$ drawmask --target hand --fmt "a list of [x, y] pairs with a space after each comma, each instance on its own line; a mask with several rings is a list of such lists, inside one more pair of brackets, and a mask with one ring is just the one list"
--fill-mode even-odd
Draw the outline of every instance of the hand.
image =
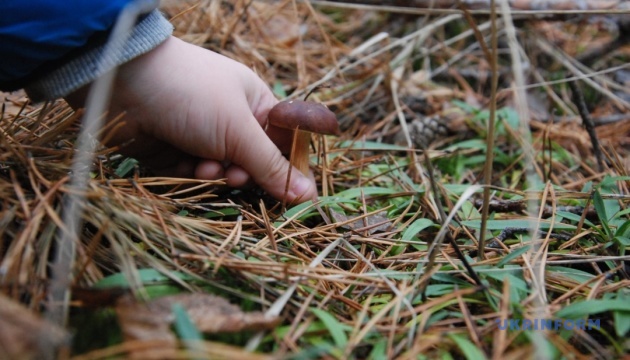
[[[294, 203], [316, 198], [317, 192], [314, 182], [292, 167], [283, 155], [291, 151], [292, 131], [266, 125], [268, 112], [278, 101], [263, 81], [247, 67], [226, 57], [171, 37], [155, 49], [121, 66], [115, 82], [110, 109], [112, 117], [126, 111], [124, 128], [117, 131], [107, 145], [131, 143], [121, 148], [123, 152], [138, 159], [162, 175], [211, 179], [227, 178], [227, 186], [242, 187], [252, 180], [277, 199], [284, 197], [288, 172], [291, 171], [290, 184], [285, 200]], [[81, 89], [65, 98], [74, 107], [81, 107], [85, 100], [86, 89]]]

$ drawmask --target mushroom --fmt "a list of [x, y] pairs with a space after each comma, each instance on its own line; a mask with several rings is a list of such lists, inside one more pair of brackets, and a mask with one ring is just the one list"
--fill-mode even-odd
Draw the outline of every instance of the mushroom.
[[339, 127], [335, 114], [324, 105], [313, 101], [297, 100], [290, 100], [280, 102], [270, 110], [268, 117], [269, 124], [275, 126], [296, 131], [294, 148], [291, 154], [291, 164], [308, 177], [309, 168], [308, 157], [310, 139], [310, 133], [330, 135], [340, 135]]

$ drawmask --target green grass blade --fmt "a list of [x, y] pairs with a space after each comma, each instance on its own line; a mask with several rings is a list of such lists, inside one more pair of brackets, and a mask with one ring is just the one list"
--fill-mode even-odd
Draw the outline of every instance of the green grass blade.
[[345, 330], [348, 327], [339, 322], [334, 316], [324, 310], [320, 309], [310, 309], [315, 314], [328, 330], [333, 340], [339, 349], [343, 349], [346, 347], [348, 340]]
[[630, 237], [624, 236], [618, 236], [614, 237], [614, 239], [617, 243], [624, 247], [630, 247]]
[[[527, 219], [513, 219], [509, 220], [487, 220], [487, 230], [502, 230], [506, 228], [529, 228], [531, 225], [531, 221]], [[541, 230], [547, 230], [553, 225], [553, 230], [575, 230], [576, 226], [568, 224], [557, 222], [552, 223], [547, 220], [543, 220], [539, 222], [539, 226]], [[467, 220], [461, 222], [462, 225], [473, 228], [478, 229], [480, 228], [481, 220]]]
[[409, 148], [402, 146], [385, 143], [376, 142], [370, 141], [343, 141], [337, 146], [340, 148], [346, 148], [368, 150], [372, 150], [377, 151], [375, 150], [392, 151], [405, 151]]
[[203, 341], [203, 335], [197, 328], [188, 315], [188, 313], [180, 303], [174, 303], [171, 308], [174, 315], [174, 328], [179, 338], [185, 343], [187, 348], [193, 353], [197, 352], [201, 352], [202, 348], [201, 345]]
[[[186, 281], [191, 281], [195, 278], [181, 272], [173, 271], [170, 272], [171, 277], [167, 276], [155, 269], [151, 268], [137, 270], [140, 282], [145, 285], [172, 281], [172, 278], [175, 278]], [[103, 288], [120, 287], [127, 288], [131, 286], [124, 273], [118, 273], [109, 276], [102, 279], [93, 286], [96, 288]]]
[[603, 229], [607, 236], [611, 237], [611, 232], [608, 223], [609, 218], [606, 209], [606, 207], [599, 191], [595, 191], [593, 194], [593, 203], [597, 214], [602, 224]]
[[513, 259], [514, 259], [520, 256], [524, 253], [528, 251], [531, 247], [530, 245], [527, 245], [514, 250], [505, 256], [498, 262], [496, 266], [498, 267], [502, 267]]
[[614, 325], [617, 336], [621, 337], [625, 337], [630, 330], [630, 312], [624, 311], [615, 311], [613, 313]]
[[390, 195], [399, 193], [401, 191], [393, 188], [385, 187], [360, 187], [356, 188], [351, 188], [338, 193], [337, 196], [342, 198], [349, 199], [358, 199], [362, 196], [360, 195], [369, 196]]
[[188, 315], [187, 311], [184, 308], [180, 303], [176, 303], [172, 305], [172, 311], [174, 315], [174, 327], [179, 338], [186, 341], [202, 341], [203, 337], [201, 333], [194, 324]]
[[137, 159], [131, 158], [127, 158], [121, 162], [118, 166], [115, 171], [115, 174], [120, 177], [124, 177], [130, 174], [134, 169], [138, 163]]
[[421, 231], [429, 227], [433, 226], [437, 226], [433, 221], [429, 219], [422, 218], [416, 220], [403, 232], [402, 236], [402, 240], [410, 240]]
[[561, 318], [568, 318], [572, 319], [584, 317], [599, 313], [610, 311], [621, 311], [630, 313], [630, 302], [620, 299], [594, 299], [592, 300], [587, 300], [571, 304], [560, 310], [555, 315]]
[[[283, 218], [286, 219], [292, 218], [301, 212], [310, 207], [312, 208], [299, 216], [301, 220], [309, 214], [317, 211], [315, 206], [313, 206], [313, 201], [308, 201], [290, 208], [283, 214]], [[322, 197], [324, 196], [318, 198], [318, 205], [323, 206], [339, 203], [357, 203], [355, 200], [345, 199], [339, 196], [334, 196]]]
[[462, 352], [466, 359], [470, 360], [474, 360], [487, 359], [486, 355], [473, 343], [461, 334], [449, 334], [448, 336], [454, 341]]

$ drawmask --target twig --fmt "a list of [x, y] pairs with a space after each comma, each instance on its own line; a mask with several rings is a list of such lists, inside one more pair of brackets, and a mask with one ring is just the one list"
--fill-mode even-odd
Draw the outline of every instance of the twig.
[[[336, 1], [310, 0], [312, 4], [317, 5], [341, 8], [380, 11], [394, 13], [416, 15], [440, 15], [462, 13], [459, 9], [451, 8], [456, 5], [457, 0], [452, 0], [447, 2], [443, 0], [426, 0], [425, 5], [428, 4], [434, 5], [430, 8], [426, 7], [400, 6], [383, 4], [379, 1], [362, 0], [356, 1], [352, 0]], [[523, 10], [519, 8], [511, 11], [513, 15], [526, 16], [533, 16], [576, 15], [619, 14], [628, 14], [628, 9], [610, 7], [610, 1], [614, 1], [613, 5], [617, 3], [616, 0], [590, 0], [589, 5], [593, 5], [587, 9], [578, 6], [578, 2], [569, 0], [569, 4], [576, 3], [576, 6], [567, 8], [560, 7], [556, 8], [552, 6], [545, 9], [538, 9], [527, 7]], [[489, 15], [492, 10], [486, 8], [470, 10], [471, 14], [476, 15]], [[438, 3], [443, 4], [441, 9], [434, 4]], [[464, 1], [468, 4], [472, 1]]]
[[[489, 107], [489, 115], [487, 127], [486, 150], [486, 162], [484, 168], [484, 182], [486, 186], [483, 191], [484, 205], [482, 208], [481, 221], [481, 227], [479, 235], [478, 252], [478, 258], [480, 261], [484, 259], [485, 233], [486, 233], [488, 216], [488, 204], [490, 196], [490, 186], [492, 183], [492, 176], [494, 152], [494, 144], [495, 138], [494, 134], [497, 105], [498, 71], [498, 53], [497, 16], [495, 4], [495, 0], [491, 0], [491, 49], [491, 57], [486, 60], [490, 63], [491, 75], [491, 95]], [[479, 42], [484, 42], [483, 38], [478, 38]], [[476, 26], [472, 22], [471, 27]]]
[[[448, 223], [447, 219], [449, 219], [440, 200], [439, 195], [438, 183], [435, 178], [433, 166], [430, 161], [426, 147], [422, 147], [424, 153], [425, 165], [429, 174], [429, 179], [434, 197], [435, 197], [434, 202], [439, 211], [440, 221], [442, 228], [448, 228]], [[456, 253], [456, 256], [461, 260], [463, 265], [471, 277], [478, 286], [482, 287], [483, 283], [469, 263], [459, 246], [451, 234], [446, 234], [447, 238]], [[431, 270], [430, 267], [437, 254], [429, 251], [427, 255], [429, 261], [427, 273]], [[423, 296], [425, 287], [423, 285]], [[438, 239], [437, 236], [435, 242]]]
[[[527, 200], [513, 200], [493, 199], [488, 202], [489, 209], [491, 212], [502, 213], [508, 213], [513, 212], [520, 213], [526, 211], [528, 205]], [[590, 219], [597, 219], [597, 214], [593, 206], [586, 207], [582, 206], [556, 206], [556, 212], [560, 211], [581, 215], [586, 211], [586, 217]], [[552, 207], [547, 205], [543, 207], [542, 216], [547, 217], [551, 216], [554, 213]], [[473, 203], [477, 207], [479, 208], [483, 206], [483, 199], [475, 199]]]
[[[574, 75], [599, 92], [625, 108], [630, 110], [630, 102], [627, 101], [621, 98], [610, 90], [608, 87], [619, 86], [602, 76], [592, 76], [593, 80], [589, 75], [593, 75], [594, 71], [585, 67], [583, 64], [579, 63], [568, 55], [562, 50], [541, 37], [534, 39], [535, 45], [548, 55], [559, 62]], [[602, 86], [599, 82], [606, 83], [606, 87]]]
[[[507, 239], [514, 238], [518, 234], [524, 234], [529, 233], [532, 229], [525, 227], [506, 227], [493, 239], [493, 243], [488, 244], [488, 247], [499, 248], [499, 245], [495, 242], [503, 242]], [[550, 238], [559, 240], [564, 241], [569, 241], [572, 237], [571, 235], [556, 233], [550, 233], [549, 236]], [[547, 231], [538, 230], [538, 235], [543, 236], [547, 236]]]
[[574, 102], [582, 119], [584, 127], [588, 133], [592, 144], [594, 154], [598, 164], [598, 170], [603, 173], [604, 169], [604, 163], [599, 141], [595, 130], [595, 126], [586, 105], [583, 93], [577, 83], [577, 81], [573, 81], [568, 83], [571, 89], [573, 102]]
[[[465, 201], [466, 201], [477, 191], [481, 188], [479, 185], [473, 185], [464, 192], [447, 217], [446, 217], [440, 230], [427, 250], [427, 254], [428, 262], [423, 271], [417, 273], [414, 279], [414, 283], [417, 283], [423, 273], [429, 274], [433, 271], [433, 267], [436, 262], [435, 259], [437, 255], [433, 253], [439, 248], [448, 232], [449, 227], [448, 226], [455, 216]], [[462, 262], [475, 281], [478, 286], [483, 287], [483, 284], [479, 278], [467, 262]], [[418, 288], [414, 295], [414, 298], [417, 294], [424, 293], [429, 281], [423, 281]], [[462, 256], [459, 258], [464, 258], [463, 254], [459, 251], [458, 256]], [[454, 248], [457, 253], [459, 249], [456, 245]], [[451, 243], [455, 243], [453, 239]]]

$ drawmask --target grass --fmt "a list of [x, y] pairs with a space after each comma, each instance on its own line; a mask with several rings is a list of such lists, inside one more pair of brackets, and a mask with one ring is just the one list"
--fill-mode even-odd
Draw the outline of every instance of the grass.
[[[239, 2], [211, 7], [170, 2], [164, 10], [176, 27], [176, 36], [248, 63], [280, 94], [299, 97], [321, 83], [329, 86], [314, 94], [337, 113], [344, 131], [342, 137], [328, 137], [315, 143], [310, 161], [321, 192], [320, 200], [286, 208], [257, 189], [232, 190], [215, 181], [151, 177], [139, 163], [99, 148], [86, 194], [81, 239], [77, 244], [68, 330], [76, 335], [59, 357], [94, 359], [131, 356], [147, 349], [176, 358], [403, 358], [621, 358], [629, 351], [630, 297], [626, 249], [630, 246], [629, 119], [596, 126], [606, 166], [599, 172], [587, 131], [582, 129], [567, 83], [551, 83], [581, 54], [569, 53], [571, 38], [581, 39], [582, 52], [593, 48], [610, 35], [591, 24], [521, 19], [511, 41], [501, 32], [497, 64], [496, 119], [490, 132], [490, 63], [476, 39], [491, 39], [487, 17], [457, 15], [412, 16], [363, 8], [313, 7], [303, 3]], [[0, 141], [0, 266], [2, 293], [36, 314], [45, 312], [54, 241], [62, 224], [60, 215], [79, 119], [62, 101], [33, 106], [19, 93], [5, 96]], [[123, 296], [146, 300], [193, 292], [218, 295], [241, 307], [245, 323], [256, 310], [281, 319], [272, 326], [261, 324], [233, 333], [201, 334], [192, 309], [172, 305], [174, 343], [123, 337], [113, 310]], [[596, 120], [628, 111], [608, 89], [607, 72], [630, 56], [627, 44], [572, 73], [579, 78], [591, 75], [589, 107]], [[520, 95], [512, 89], [514, 60], [506, 54], [510, 46], [521, 46], [530, 69], [520, 69], [530, 87], [525, 118]], [[416, 123], [434, 115], [448, 131], [448, 136], [433, 136], [431, 144], [417, 144]], [[545, 319], [562, 327], [539, 331], [521, 325]], [[482, 181], [489, 153], [493, 153], [489, 186]], [[488, 216], [482, 216], [483, 190], [489, 191]], [[568, 329], [570, 324], [584, 324], [584, 329]], [[481, 253], [478, 248], [481, 237], [487, 239]], [[516, 326], [502, 330], [504, 320]], [[486, 139], [491, 134], [494, 142], [488, 149]], [[564, 43], [552, 43], [563, 34]]]

